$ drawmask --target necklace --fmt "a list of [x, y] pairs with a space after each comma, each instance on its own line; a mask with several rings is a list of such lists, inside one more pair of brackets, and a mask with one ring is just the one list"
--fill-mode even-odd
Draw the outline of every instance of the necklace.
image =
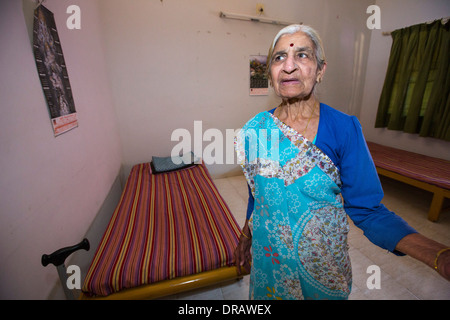
[[[302, 134], [302, 136], [304, 136], [308, 127], [310, 120], [311, 122], [312, 117], [314, 114], [315, 109], [318, 103], [315, 103], [311, 114], [308, 120], [305, 128]], [[282, 104], [281, 104], [277, 107], [278, 108], [276, 109], [281, 108]], [[282, 111], [278, 111], [279, 113]], [[275, 112], [274, 113], [275, 115]]]
[[315, 103], [311, 114], [308, 120], [305, 128], [302, 134], [302, 136], [305, 136], [306, 131], [308, 127], [310, 120], [311, 120], [314, 113], [315, 109], [317, 105], [317, 103]]

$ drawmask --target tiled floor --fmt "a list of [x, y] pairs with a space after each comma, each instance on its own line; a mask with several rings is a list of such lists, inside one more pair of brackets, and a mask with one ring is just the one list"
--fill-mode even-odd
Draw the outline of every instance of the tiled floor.
[[[349, 300], [363, 300], [368, 299], [379, 300], [383, 299], [392, 300], [413, 300], [420, 299], [428, 300], [441, 299], [450, 300], [450, 283], [439, 276], [435, 271], [421, 263], [407, 256], [398, 257], [374, 245], [367, 240], [360, 229], [351, 224], [351, 230], [349, 236], [350, 254], [353, 270], [353, 288]], [[384, 203], [388, 208], [404, 218], [410, 225], [423, 234], [437, 241], [450, 245], [450, 209], [448, 204], [437, 223], [429, 222], [426, 217], [432, 194], [421, 190], [383, 177], [382, 182], [385, 193]], [[244, 225], [247, 200], [248, 197], [246, 183], [243, 176], [234, 177], [214, 180], [217, 186], [241, 226]], [[248, 299], [249, 276], [245, 276], [243, 280], [174, 296], [168, 298], [177, 299], [210, 299], [217, 300], [240, 299]], [[367, 268], [372, 265], [380, 266], [381, 274], [381, 289], [368, 289], [366, 282], [372, 273], [367, 273]]]

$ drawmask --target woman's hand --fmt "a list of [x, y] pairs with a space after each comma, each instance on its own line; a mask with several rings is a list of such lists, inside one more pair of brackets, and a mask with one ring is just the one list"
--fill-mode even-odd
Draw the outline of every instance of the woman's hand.
[[242, 273], [242, 266], [246, 273], [250, 273], [251, 267], [251, 244], [252, 246], [251, 234], [248, 225], [248, 220], [246, 220], [245, 224], [242, 230], [238, 245], [235, 250], [234, 254], [234, 258], [237, 270], [237, 274], [240, 276]]
[[444, 251], [439, 257], [437, 263], [437, 270], [440, 275], [449, 281], [450, 281], [450, 251]]
[[444, 278], [450, 282], [450, 250], [444, 251], [437, 257], [437, 253], [441, 250], [447, 247], [443, 244], [439, 243], [418, 233], [414, 233], [406, 236], [399, 241], [396, 247], [397, 250], [427, 264], [429, 266], [434, 269], [436, 258], [437, 258], [437, 272]]

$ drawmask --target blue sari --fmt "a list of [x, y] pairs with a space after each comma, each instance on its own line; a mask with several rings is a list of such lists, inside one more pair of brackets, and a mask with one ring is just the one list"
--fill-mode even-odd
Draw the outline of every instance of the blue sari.
[[349, 227], [340, 192], [341, 181], [338, 169], [326, 154], [300, 134], [282, 122], [269, 112], [262, 112], [249, 121], [236, 136], [236, 145], [237, 157], [255, 200], [253, 212], [249, 222], [252, 233], [252, 266], [250, 278], [250, 299], [347, 299], [351, 289], [351, 266], [348, 253], [347, 236]]

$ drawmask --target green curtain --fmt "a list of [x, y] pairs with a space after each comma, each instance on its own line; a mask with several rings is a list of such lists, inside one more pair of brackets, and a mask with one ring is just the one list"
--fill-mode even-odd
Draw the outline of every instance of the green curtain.
[[449, 70], [450, 56], [450, 35], [449, 28], [450, 24], [448, 21], [444, 24], [440, 20], [430, 23], [419, 24], [391, 32], [393, 40], [383, 89], [380, 97], [375, 127], [386, 127], [392, 130], [399, 130], [409, 133], [416, 133], [423, 137], [432, 137], [450, 141], [450, 74]]

